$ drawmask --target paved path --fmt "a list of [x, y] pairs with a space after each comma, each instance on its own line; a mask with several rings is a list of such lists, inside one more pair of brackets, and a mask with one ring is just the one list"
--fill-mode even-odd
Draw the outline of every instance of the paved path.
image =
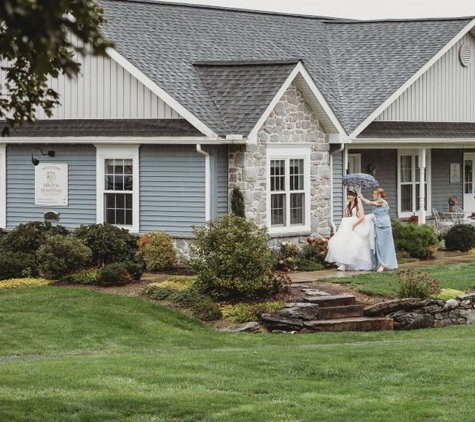
[[[456, 263], [464, 263], [475, 262], [475, 254], [463, 253], [457, 252], [437, 251], [435, 258], [427, 260], [401, 264], [399, 265], [399, 269], [416, 268], [420, 268], [437, 265], [446, 265]], [[290, 273], [290, 277], [294, 283], [299, 283], [310, 282], [331, 277], [346, 277], [364, 273], [369, 273], [364, 271], [339, 271], [335, 269], [330, 269], [328, 270]]]

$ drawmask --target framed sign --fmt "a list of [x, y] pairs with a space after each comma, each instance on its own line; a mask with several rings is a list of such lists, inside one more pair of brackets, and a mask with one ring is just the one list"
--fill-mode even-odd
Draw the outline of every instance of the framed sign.
[[68, 164], [61, 164], [41, 163], [35, 167], [35, 206], [59, 206], [64, 207], [68, 206]]
[[460, 168], [460, 163], [451, 163], [450, 166], [450, 183], [460, 183], [461, 179]]

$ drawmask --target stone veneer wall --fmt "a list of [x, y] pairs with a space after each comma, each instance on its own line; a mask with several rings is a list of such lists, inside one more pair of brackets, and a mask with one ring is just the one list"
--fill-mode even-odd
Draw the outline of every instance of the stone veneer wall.
[[306, 101], [302, 93], [293, 83], [286, 91], [259, 131], [257, 137], [258, 141], [256, 145], [246, 145], [234, 146], [230, 147], [229, 166], [229, 192], [237, 184], [243, 193], [246, 209], [246, 217], [255, 221], [258, 225], [263, 226], [267, 224], [266, 196], [267, 192], [267, 144], [312, 144], [310, 160], [310, 186], [311, 204], [310, 209], [311, 233], [301, 233], [284, 236], [279, 235], [280, 239], [284, 238], [291, 241], [298, 241], [309, 235], [326, 236], [330, 234], [330, 200], [331, 196], [328, 136], [324, 133], [311, 107]]

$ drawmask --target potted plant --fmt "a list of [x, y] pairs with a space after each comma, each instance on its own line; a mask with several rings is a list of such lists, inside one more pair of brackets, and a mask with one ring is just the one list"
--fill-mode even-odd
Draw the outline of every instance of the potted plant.
[[452, 196], [448, 198], [449, 210], [451, 212], [455, 212], [455, 205], [457, 204], [458, 198], [456, 196]]

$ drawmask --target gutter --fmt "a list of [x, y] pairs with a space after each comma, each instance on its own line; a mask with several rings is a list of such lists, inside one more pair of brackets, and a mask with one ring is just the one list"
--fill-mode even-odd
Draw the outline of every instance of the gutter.
[[341, 143], [339, 148], [331, 153], [330, 156], [330, 184], [331, 188], [330, 201], [330, 222], [332, 233], [336, 233], [337, 230], [336, 225], [333, 220], [333, 155], [335, 154], [343, 151], [345, 147], [345, 143]]

